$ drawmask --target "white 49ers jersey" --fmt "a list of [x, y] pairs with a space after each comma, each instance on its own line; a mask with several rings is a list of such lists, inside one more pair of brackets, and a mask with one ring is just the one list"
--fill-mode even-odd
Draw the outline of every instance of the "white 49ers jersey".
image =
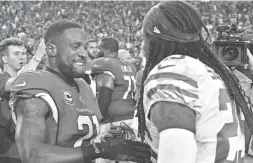
[[152, 141], [146, 137], [146, 139], [156, 153], [158, 152], [159, 142], [159, 133], [155, 125], [149, 118], [149, 113], [152, 105], [158, 102], [163, 101], [178, 103], [185, 105], [196, 112], [196, 132], [195, 136], [198, 148], [197, 159], [196, 163], [238, 163], [242, 161], [244, 156], [245, 145], [244, 143], [243, 126], [244, 118], [242, 113], [237, 109], [234, 101], [230, 97], [224, 83], [221, 79], [220, 76], [215, 73], [214, 70], [204, 64], [200, 61], [191, 57], [180, 55], [174, 55], [166, 58], [154, 67], [146, 79], [144, 89], [144, 108], [145, 110], [147, 127], [151, 133]]

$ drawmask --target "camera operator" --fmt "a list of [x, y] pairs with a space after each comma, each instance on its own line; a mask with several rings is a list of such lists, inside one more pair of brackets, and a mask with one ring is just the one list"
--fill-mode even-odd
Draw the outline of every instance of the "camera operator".
[[[248, 101], [252, 103], [253, 99], [253, 92], [252, 88], [253, 84], [252, 79], [251, 79], [243, 73], [238, 70], [234, 67], [230, 67], [230, 68], [233, 73], [237, 78], [240, 85], [242, 89], [245, 93], [245, 96], [250, 97], [247, 99], [251, 101]], [[244, 123], [244, 127], [245, 141], [245, 153], [250, 154], [248, 155], [253, 156], [253, 142], [252, 135], [253, 135], [250, 131], [246, 123]], [[252, 54], [248, 48], [246, 53], [249, 59], [249, 65], [247, 70], [249, 70], [252, 75], [253, 73], [253, 58]]]
[[[218, 35], [217, 41], [213, 41], [213, 48], [219, 59], [230, 68], [233, 73], [238, 79], [238, 83], [243, 91], [248, 103], [252, 108], [253, 96], [252, 86], [253, 72], [253, 58], [252, 54], [253, 50], [253, 43], [252, 45], [253, 36], [252, 31], [246, 31], [243, 27], [239, 26], [239, 15], [231, 14], [229, 17], [229, 25], [220, 25], [216, 28]], [[245, 141], [245, 150], [249, 155], [253, 156], [253, 139], [251, 139], [253, 133], [250, 132], [248, 127], [246, 123], [244, 123]]]

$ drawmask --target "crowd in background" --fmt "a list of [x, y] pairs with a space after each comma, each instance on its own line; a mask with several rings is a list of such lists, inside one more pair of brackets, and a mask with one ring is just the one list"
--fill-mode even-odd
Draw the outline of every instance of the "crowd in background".
[[[118, 39], [121, 48], [124, 48], [129, 50], [134, 57], [139, 55], [142, 38], [141, 37], [141, 27], [143, 18], [145, 14], [152, 6], [159, 2], [145, 1], [140, 2], [128, 1], [123, 2], [121, 1], [91, 2], [87, 1], [73, 1], [69, 2], [51, 1], [44, 1], [34, 2], [24, 1], [20, 2], [14, 1], [5, 1], [7, 2], [2, 2], [0, 7], [1, 27], [0, 40], [12, 36], [17, 36], [25, 40], [27, 51], [30, 55], [34, 54], [37, 48], [39, 41], [43, 34], [44, 29], [51, 23], [57, 20], [64, 18], [76, 21], [82, 25], [86, 32], [88, 32], [93, 39], [99, 39], [103, 37], [113, 37]], [[210, 31], [214, 40], [216, 36], [215, 26], [228, 23], [228, 15], [234, 13], [240, 14], [240, 24], [244, 26], [250, 26], [253, 22], [253, 9], [252, 11], [253, 3], [252, 1], [244, 2], [212, 1], [192, 2], [189, 2], [196, 6], [200, 13], [202, 18]]]
[[[97, 2], [83, 1], [76, 1], [68, 2], [54, 1], [24, 2], [9, 1], [7, 2], [1, 2], [0, 9], [1, 22], [0, 26], [1, 30], [0, 37], [0, 41], [13, 36], [21, 38], [25, 44], [27, 56], [27, 60], [23, 61], [23, 51], [19, 53], [19, 55], [22, 61], [18, 64], [20, 72], [16, 71], [14, 76], [10, 76], [7, 71], [2, 73], [3, 78], [2, 81], [2, 94], [6, 93], [8, 86], [14, 85], [18, 87], [26, 86], [26, 82], [22, 83], [11, 83], [8, 81], [17, 81], [16, 77], [18, 73], [27, 72], [36, 68], [41, 69], [44, 64], [45, 51], [40, 53], [44, 56], [38, 57], [39, 53], [35, 54], [37, 50], [40, 42], [45, 30], [48, 26], [57, 20], [64, 19], [72, 20], [81, 24], [83, 29], [89, 35], [91, 40], [100, 40], [106, 37], [112, 37], [118, 39], [116, 51], [111, 51], [111, 49], [100, 48], [105, 50], [113, 53], [118, 53], [118, 49], [127, 49], [135, 59], [139, 58], [141, 60], [140, 55], [142, 40], [141, 28], [143, 19], [148, 10], [158, 2], [146, 1], [141, 2], [125, 1], [126, 2], [118, 1]], [[239, 14], [239, 25], [245, 26], [249, 30], [251, 30], [253, 11], [251, 10], [253, 6], [253, 2], [230, 2], [208, 1], [206, 0], [201, 2], [191, 2], [200, 13], [202, 19], [211, 33], [212, 40], [215, 40], [217, 34], [215, 28], [219, 25], [228, 24], [228, 18], [229, 14]], [[137, 75], [137, 80], [136, 85], [139, 89], [135, 89], [134, 84], [132, 84], [136, 94], [136, 102], [139, 99], [143, 92], [139, 92], [139, 90], [141, 85], [137, 85], [142, 79], [143, 71], [138, 71], [142, 68], [141, 61], [135, 64], [137, 70], [140, 76]], [[3, 158], [7, 157], [18, 160], [19, 158], [9, 156], [19, 156], [16, 147], [15, 141], [9, 141], [11, 148], [2, 153]], [[92, 105], [97, 105], [97, 109], [106, 110], [109, 108], [101, 109], [104, 103], [100, 101], [107, 98], [104, 97], [109, 97], [108, 99], [111, 105], [111, 101], [115, 102], [117, 99], [111, 99], [112, 95], [108, 96], [107, 95], [102, 97], [104, 94], [100, 92], [102, 95], [97, 97], [97, 98], [100, 103]], [[119, 100], [125, 99], [125, 95], [128, 95], [131, 88], [131, 84], [135, 82], [135, 74], [127, 79], [124, 74], [122, 78], [123, 80], [129, 79], [130, 84], [126, 87], [128, 91], [121, 92], [124, 96]], [[30, 60], [32, 58], [28, 65], [30, 64], [34, 66], [34, 67], [21, 69], [24, 64]], [[132, 98], [131, 105], [134, 107], [128, 107], [129, 103], [127, 103], [126, 108], [133, 108], [132, 113], [134, 112], [135, 101]], [[245, 136], [247, 149], [251, 134]], [[64, 93], [65, 103], [69, 99], [73, 100], [69, 92], [70, 99], [66, 96], [69, 95]], [[90, 76], [86, 74], [90, 83], [95, 81]], [[80, 61], [75, 61], [77, 64], [85, 65]], [[133, 115], [131, 114], [131, 119], [125, 119], [132, 123], [132, 119]], [[67, 49], [63, 49], [66, 53], [64, 54], [70, 54]], [[118, 110], [119, 105], [113, 104], [113, 105]], [[12, 119], [3, 127], [8, 126]], [[85, 52], [80, 43], [80, 46], [83, 51], [78, 52]], [[115, 120], [115, 124], [122, 121]], [[8, 51], [8, 56], [13, 53]], [[17, 155], [12, 155], [13, 150]], [[115, 69], [123, 69], [122, 66]], [[11, 134], [14, 135], [14, 127]], [[6, 60], [5, 66], [9, 64]], [[5, 154], [11, 151], [8, 156]], [[81, 55], [81, 53], [76, 53], [76, 55]], [[116, 54], [115, 58], [120, 57]], [[79, 115], [77, 121], [79, 124]], [[118, 64], [110, 64], [114, 66]], [[113, 85], [113, 89], [117, 87]], [[86, 96], [90, 98], [94, 96]], [[124, 109], [121, 105], [120, 109]], [[44, 116], [42, 120], [46, 120]], [[15, 131], [23, 131], [21, 129]], [[15, 134], [19, 136], [23, 134]], [[225, 81], [230, 81], [231, 78]], [[2, 103], [5, 104], [8, 106], [8, 103]], [[9, 117], [12, 117], [9, 112]], [[40, 156], [40, 158], [47, 159], [45, 158]], [[100, 45], [107, 45], [106, 43]], [[224, 68], [220, 70], [227, 70]], [[10, 93], [11, 89], [7, 92]], [[238, 127], [242, 126], [237, 124]], [[220, 88], [216, 90], [220, 91]], [[89, 95], [93, 95], [94, 92]], [[87, 117], [86, 115], [81, 117]], [[13, 137], [12, 140], [16, 140]], [[81, 97], [80, 100], [83, 102]], [[104, 102], [107, 104], [108, 101]], [[82, 103], [80, 106], [83, 107]], [[16, 53], [14, 53], [17, 58]], [[28, 121], [33, 123], [33, 121]]]

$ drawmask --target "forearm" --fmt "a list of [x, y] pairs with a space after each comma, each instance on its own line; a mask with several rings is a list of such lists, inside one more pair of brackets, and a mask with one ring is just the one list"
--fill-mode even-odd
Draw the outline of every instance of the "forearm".
[[99, 87], [98, 90], [98, 102], [100, 111], [103, 116], [105, 116], [105, 115], [107, 111], [111, 100], [112, 92], [113, 92], [112, 89], [105, 87]]
[[20, 155], [22, 162], [27, 163], [71, 163], [84, 162], [84, 161], [81, 149], [80, 147], [76, 148], [63, 148], [58, 146], [48, 145], [46, 144], [38, 145], [32, 148], [29, 152], [24, 152], [28, 150], [26, 150], [18, 144], [18, 147]]
[[33, 57], [32, 58], [29, 62], [19, 73], [19, 74], [22, 73], [23, 73], [36, 70], [41, 61], [41, 58], [37, 57], [35, 53], [35, 56]]
[[46, 48], [44, 43], [44, 39], [42, 39], [35, 54], [29, 62], [20, 73], [22, 73], [30, 71], [36, 70], [42, 59], [45, 55], [46, 51], [45, 50]]
[[111, 75], [105, 74], [100, 74], [96, 76], [96, 82], [98, 97], [98, 102], [100, 111], [103, 116], [105, 115], [108, 109], [111, 99], [114, 87], [114, 79]]
[[45, 115], [49, 112], [49, 108], [45, 102], [38, 98], [33, 98], [29, 99], [19, 99], [16, 103], [15, 107], [16, 117], [16, 127], [15, 138], [21, 160], [25, 163], [69, 163], [84, 162], [84, 156], [82, 153], [81, 147], [77, 148], [70, 146], [65, 148], [58, 145], [54, 145], [48, 144], [49, 139], [48, 134], [49, 136], [47, 125], [45, 121]]
[[[195, 138], [193, 133], [187, 130], [183, 129], [166, 129], [160, 132], [160, 136], [159, 145], [158, 158], [157, 163], [161, 163], [168, 162], [168, 159], [170, 163], [196, 163], [197, 150], [197, 146]], [[182, 153], [184, 154], [182, 158]]]

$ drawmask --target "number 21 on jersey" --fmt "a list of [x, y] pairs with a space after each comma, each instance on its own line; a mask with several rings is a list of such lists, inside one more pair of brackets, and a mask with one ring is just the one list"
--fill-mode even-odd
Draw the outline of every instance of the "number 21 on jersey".
[[79, 139], [75, 142], [74, 147], [78, 147], [81, 146], [82, 142], [85, 140], [87, 140], [95, 136], [99, 133], [99, 125], [97, 117], [95, 115], [91, 116], [83, 115], [79, 115], [77, 120], [78, 130], [82, 131], [83, 129], [84, 131], [84, 126], [82, 125], [88, 125], [88, 130], [89, 130], [87, 134]]

